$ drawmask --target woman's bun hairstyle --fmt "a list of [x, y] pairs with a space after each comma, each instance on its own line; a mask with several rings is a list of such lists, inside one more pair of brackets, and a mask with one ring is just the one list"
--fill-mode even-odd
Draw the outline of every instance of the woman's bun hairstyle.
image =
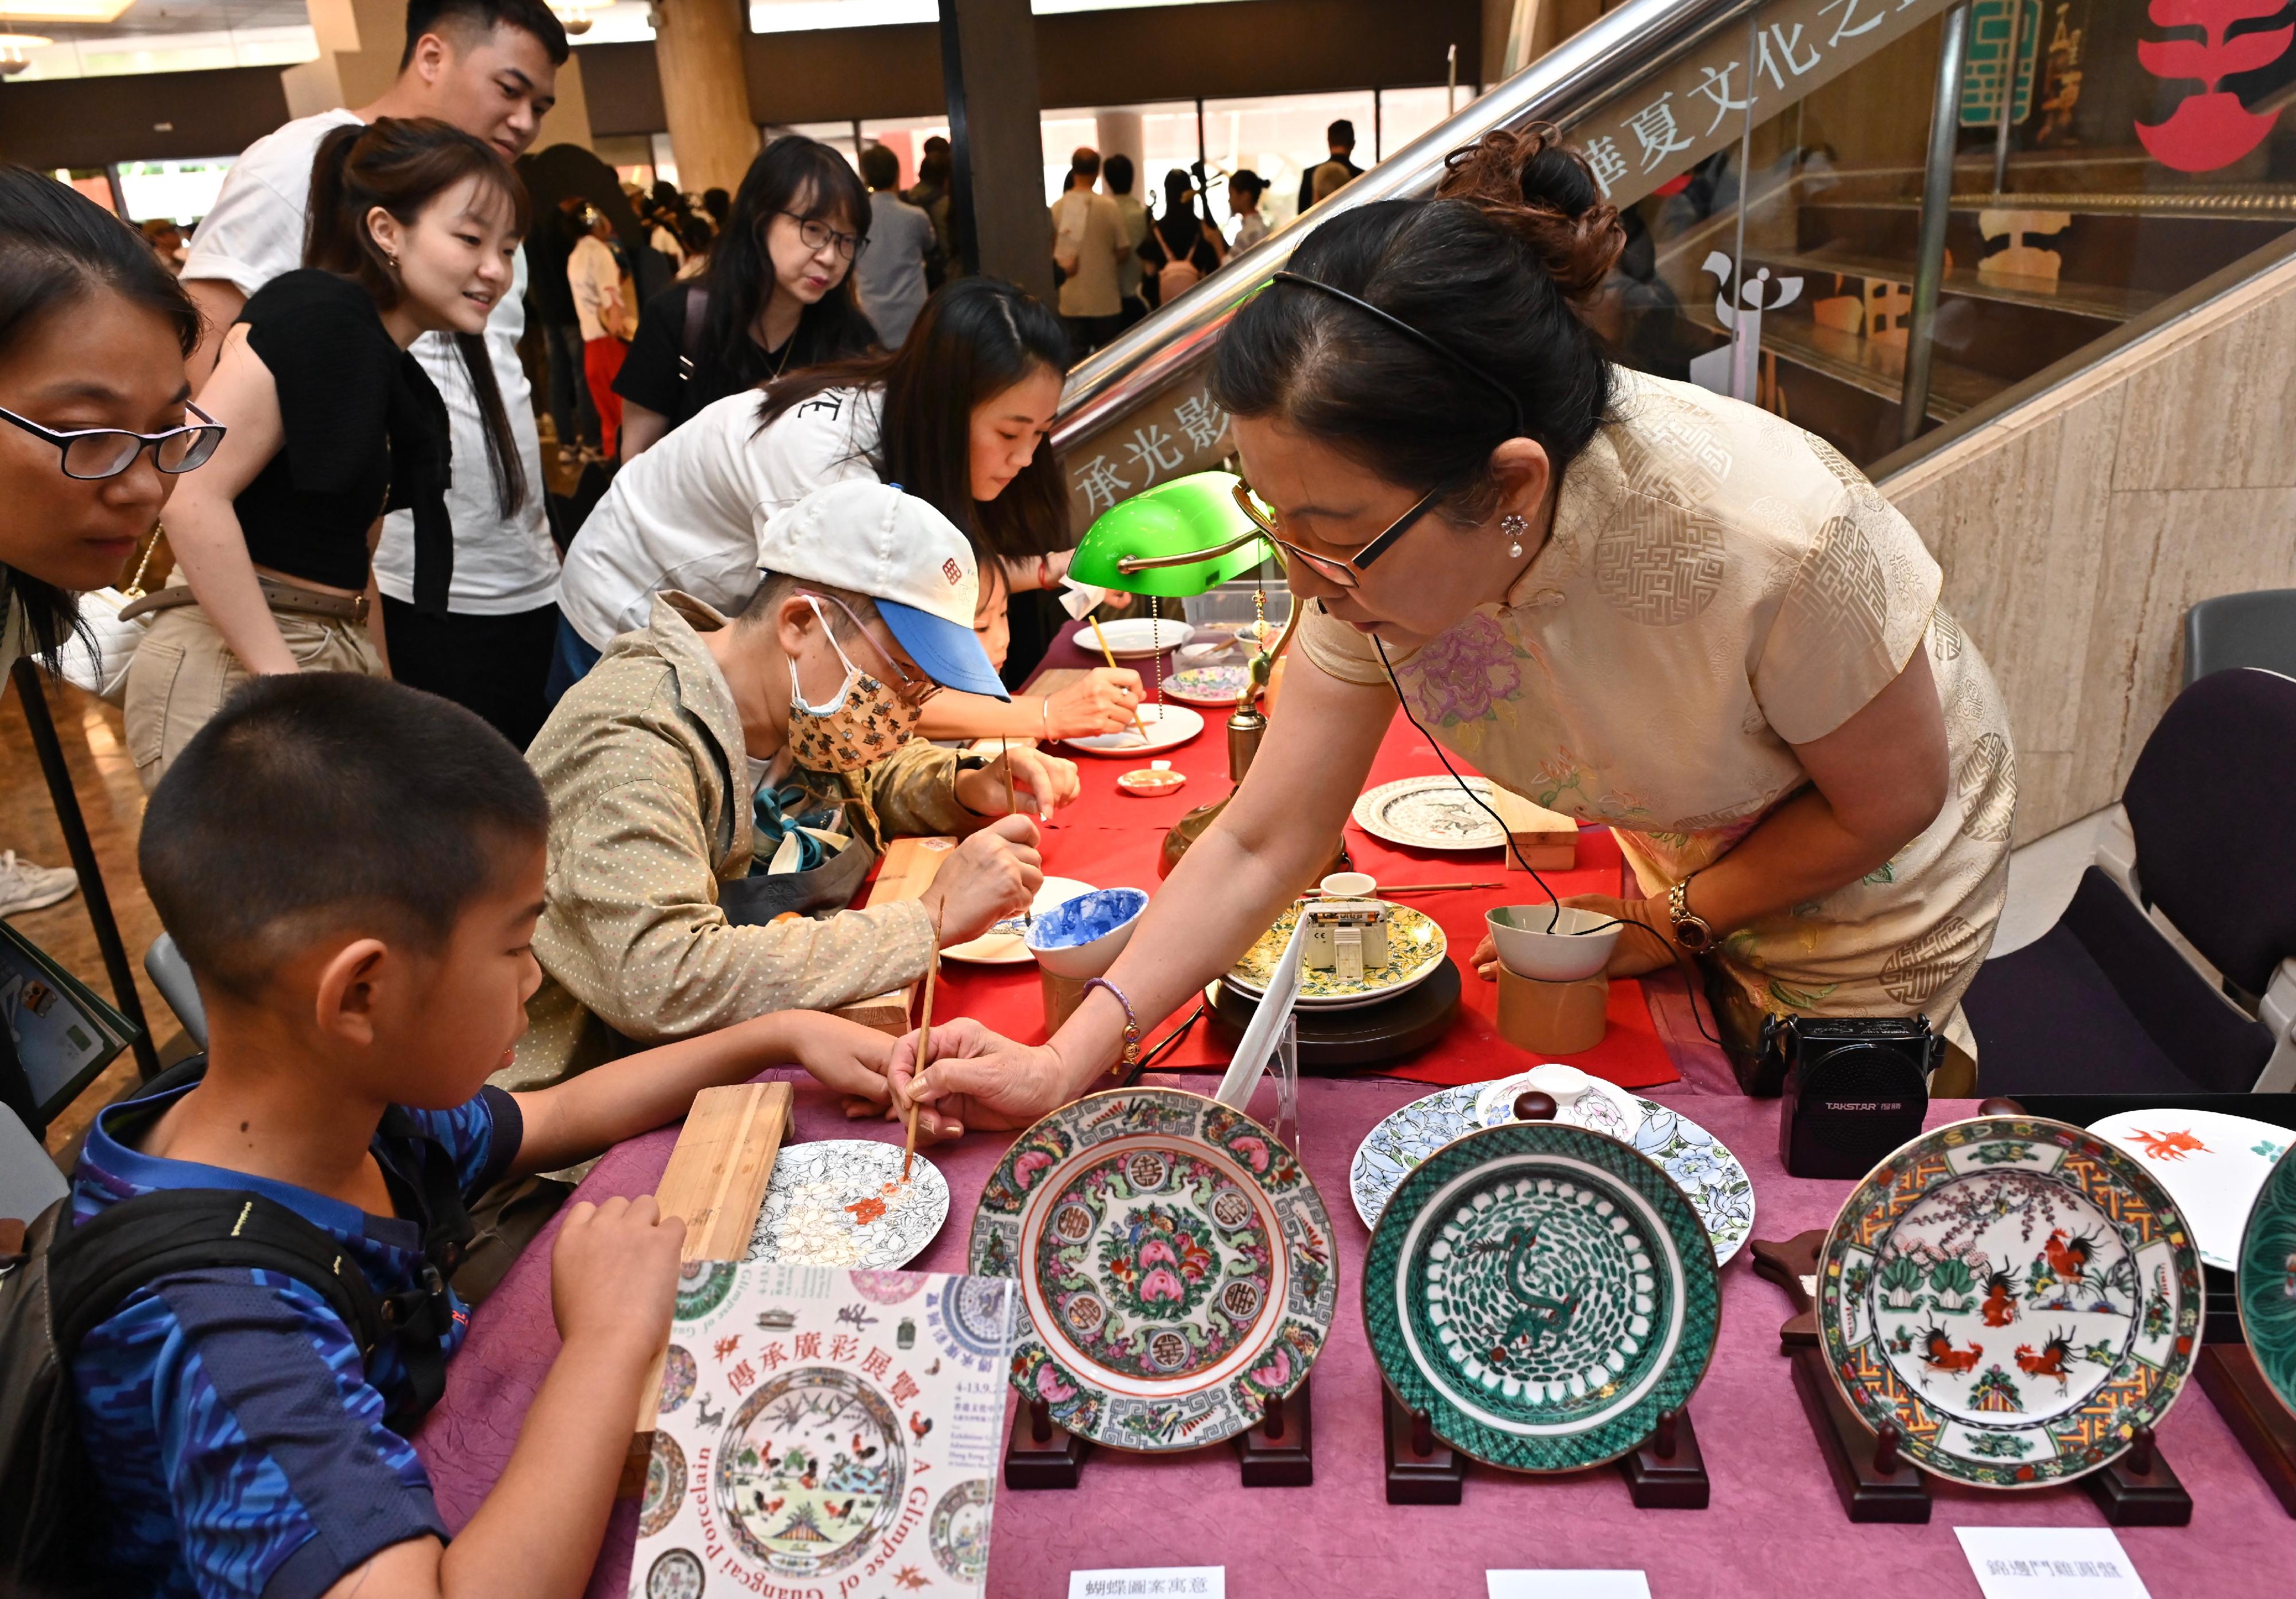
[[1522, 131], [1497, 130], [1446, 157], [1447, 174], [1438, 186], [1439, 197], [1465, 200], [1521, 240], [1535, 255], [1564, 294], [1581, 304], [1600, 286], [1625, 248], [1626, 234], [1617, 209], [1606, 201], [1584, 156], [1562, 144], [1561, 132], [1550, 124], [1533, 124]]

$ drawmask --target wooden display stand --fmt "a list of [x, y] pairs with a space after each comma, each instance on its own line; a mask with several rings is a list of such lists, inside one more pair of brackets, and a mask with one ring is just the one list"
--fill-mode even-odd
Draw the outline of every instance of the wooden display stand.
[[[1304, 1378], [1292, 1393], [1282, 1400], [1270, 1402], [1263, 1423], [1228, 1441], [1239, 1462], [1242, 1484], [1247, 1487], [1306, 1487], [1313, 1483], [1311, 1379]], [[1020, 1402], [1010, 1424], [1004, 1460], [1004, 1486], [1015, 1490], [1076, 1488], [1094, 1447], [1091, 1441], [1067, 1431], [1052, 1420], [1046, 1402], [1038, 1398]]]
[[[944, 837], [912, 837], [894, 840], [888, 847], [865, 905], [873, 906], [922, 898], [957, 840]], [[840, 1008], [834, 1014], [898, 1038], [911, 1029], [916, 982]]]
[[1493, 804], [1513, 847], [1505, 853], [1504, 873], [1520, 873], [1526, 867], [1537, 872], [1573, 870], [1577, 864], [1578, 823], [1571, 817], [1549, 810], [1495, 784], [1492, 794]]
[[1426, 1414], [1406, 1409], [1383, 1384], [1386, 1497], [1390, 1505], [1458, 1505], [1461, 1501], [1468, 1459], [1436, 1437]]
[[[1386, 1502], [1396, 1505], [1460, 1505], [1469, 1458], [1439, 1439], [1425, 1414], [1409, 1409], [1382, 1387]], [[1710, 1502], [1710, 1480], [1687, 1408], [1663, 1414], [1651, 1438], [1615, 1463], [1628, 1483], [1631, 1502], [1638, 1508], [1706, 1509]]]
[[2196, 1364], [2199, 1382], [2289, 1515], [2296, 1516], [2296, 1416], [2290, 1414], [2265, 1380], [2245, 1344], [2210, 1344], [2202, 1348]]
[[[1755, 1273], [1782, 1286], [1796, 1313], [1781, 1328], [1781, 1351], [1792, 1361], [1796, 1390], [1847, 1513], [1852, 1522], [1925, 1523], [1930, 1520], [1931, 1496], [1923, 1474], [1900, 1455], [1902, 1438], [1890, 1423], [1877, 1432], [1848, 1404], [1826, 1368], [1816, 1321], [1816, 1286], [1825, 1233], [1815, 1229], [1786, 1241], [1755, 1241], [1751, 1245]], [[2131, 1447], [2109, 1465], [2078, 1479], [2114, 1526], [2179, 1526], [2190, 1523], [2192, 1498], [2160, 1452], [2149, 1428], [2139, 1428]]]
[[[791, 1084], [744, 1084], [702, 1090], [696, 1096], [654, 1194], [663, 1215], [678, 1215], [687, 1220], [681, 1259], [737, 1262], [744, 1259], [779, 1148], [792, 1130]], [[616, 1494], [622, 1498], [642, 1496], [651, 1455], [667, 1341], [645, 1382], [634, 1435]]]

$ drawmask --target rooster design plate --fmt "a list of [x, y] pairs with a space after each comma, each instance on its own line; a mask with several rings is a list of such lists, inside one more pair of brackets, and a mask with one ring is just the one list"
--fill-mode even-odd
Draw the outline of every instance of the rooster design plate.
[[1913, 1463], [1940, 1476], [1988, 1488], [2026, 1488], [2079, 1477], [2105, 1465], [2128, 1447], [2135, 1425], [2157, 1426], [2185, 1382], [2199, 1333], [2201, 1263], [2186, 1223], [2159, 1184], [2120, 1148], [2077, 1127], [2040, 1119], [1999, 1117], [1957, 1122], [1923, 1135], [1892, 1154], [1859, 1185], [1833, 1226], [1821, 1257], [1816, 1311], [1823, 1348], [1835, 1383], [1869, 1426], [1895, 1421]]

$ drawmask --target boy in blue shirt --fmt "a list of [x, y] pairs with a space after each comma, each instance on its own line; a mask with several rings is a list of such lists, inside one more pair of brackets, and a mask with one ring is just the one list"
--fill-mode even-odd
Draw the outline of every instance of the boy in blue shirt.
[[197, 976], [209, 1025], [209, 1064], [198, 1083], [109, 1108], [95, 1121], [74, 1179], [74, 1226], [130, 1197], [167, 1189], [228, 1189], [262, 1194], [333, 1236], [380, 1297], [409, 1292], [437, 1308], [438, 1336], [383, 1342], [368, 1359], [325, 1295], [285, 1274], [241, 1267], [173, 1272], [137, 1290], [79, 1342], [71, 1366], [85, 1442], [105, 1491], [106, 1535], [88, 1554], [104, 1593], [310, 1599], [319, 1595], [579, 1595], [594, 1564], [647, 1373], [668, 1324], [685, 1226], [646, 1197], [570, 1207], [552, 1252], [554, 1308], [562, 1344], [496, 1488], [450, 1545], [406, 1429], [417, 1376], [458, 1346], [468, 1317], [425, 1256], [426, 1195], [449, 1179], [471, 1196], [501, 1177], [557, 1168], [686, 1112], [694, 1093], [791, 1060], [855, 1099], [882, 1104], [888, 1038], [824, 1013], [783, 1012], [619, 1061], [540, 1093], [512, 1095], [483, 1085], [509, 1055], [540, 974], [529, 946], [543, 901], [548, 808], [520, 754], [470, 711], [383, 679], [312, 673], [258, 678], [198, 734], [152, 797], [139, 849], [146, 889]]

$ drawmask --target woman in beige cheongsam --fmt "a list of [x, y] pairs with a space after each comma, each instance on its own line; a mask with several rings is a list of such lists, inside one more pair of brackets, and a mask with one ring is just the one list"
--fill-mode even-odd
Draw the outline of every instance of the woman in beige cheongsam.
[[1024, 1122], [1087, 1089], [1136, 1036], [1226, 969], [1312, 876], [1359, 791], [1401, 694], [1423, 727], [1497, 783], [1546, 807], [1613, 827], [1642, 893], [1572, 899], [1630, 921], [1610, 971], [1632, 976], [1694, 955], [1733, 1052], [1750, 1050], [1766, 1014], [1928, 1015], [1955, 1046], [1963, 1079], [1975, 1054], [1958, 1003], [1987, 952], [2005, 894], [2015, 777], [2005, 709], [1982, 660], [1938, 602], [1941, 572], [1910, 525], [1836, 451], [1764, 410], [1611, 365], [1570, 303], [1599, 287], [1624, 236], [1581, 160], [1544, 135], [1494, 135], [1458, 155], [1437, 200], [1365, 206], [1316, 230], [1271, 287], [1240, 311], [1218, 346], [1215, 385], [1298, 598], [1308, 603], [1279, 715], [1234, 802], [1182, 861], [1109, 975], [1046, 1046], [1021, 1046], [961, 1022], [947, 1031], [919, 1093], [939, 1127]]

